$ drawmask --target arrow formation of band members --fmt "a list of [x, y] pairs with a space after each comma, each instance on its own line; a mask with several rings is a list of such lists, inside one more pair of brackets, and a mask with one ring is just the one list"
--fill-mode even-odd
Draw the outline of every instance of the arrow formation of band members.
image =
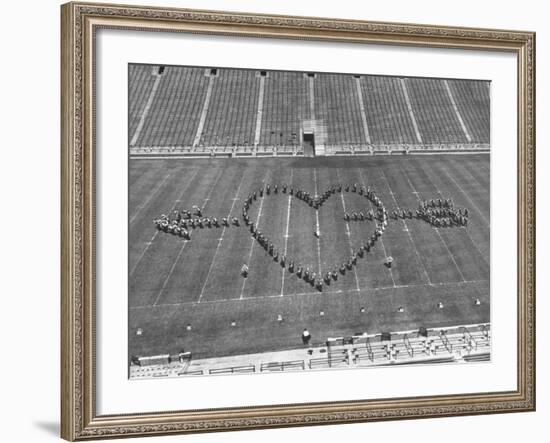
[[[371, 188], [354, 184], [332, 184], [319, 196], [315, 196], [304, 190], [294, 188], [286, 184], [263, 185], [249, 194], [244, 201], [242, 209], [242, 219], [244, 224], [258, 243], [280, 266], [320, 291], [326, 286], [338, 280], [339, 276], [344, 276], [356, 266], [358, 261], [367, 255], [381, 238], [390, 220], [411, 219], [423, 220], [436, 228], [460, 227], [467, 226], [469, 215], [467, 208], [455, 208], [451, 199], [439, 199], [422, 200], [414, 213], [412, 209], [394, 209], [390, 216], [382, 201]], [[347, 223], [354, 222], [375, 221], [375, 231], [363, 240], [361, 245], [340, 265], [319, 275], [279, 251], [275, 246], [250, 219], [249, 210], [258, 199], [281, 193], [293, 196], [307, 204], [317, 212], [332, 195], [344, 193], [357, 193], [367, 199], [372, 204], [372, 209], [344, 214], [344, 219]], [[240, 227], [241, 223], [237, 217], [220, 219], [203, 215], [202, 210], [197, 206], [193, 206], [192, 210], [183, 209], [174, 211], [171, 217], [165, 214], [154, 220], [157, 230], [190, 240], [192, 230], [207, 228], [217, 228]], [[241, 274], [245, 279], [250, 271], [246, 262], [241, 269]], [[384, 264], [390, 269], [393, 261], [392, 257], [387, 257]], [[316, 226], [312, 234], [318, 238], [321, 234]]]

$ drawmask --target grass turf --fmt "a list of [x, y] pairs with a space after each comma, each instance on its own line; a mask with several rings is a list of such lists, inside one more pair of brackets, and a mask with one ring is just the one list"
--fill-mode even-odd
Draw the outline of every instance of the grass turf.
[[[189, 350], [196, 358], [278, 350], [299, 346], [301, 330], [306, 326], [313, 335], [313, 342], [322, 342], [328, 337], [364, 332], [394, 331], [485, 322], [489, 322], [490, 201], [489, 155], [466, 155], [390, 156], [350, 158], [198, 159], [130, 160], [129, 232], [129, 354], [148, 355]], [[383, 237], [358, 265], [320, 292], [282, 267], [269, 256], [252, 237], [242, 222], [243, 199], [263, 183], [279, 184], [286, 183], [316, 195], [337, 182], [363, 184], [371, 187], [382, 200], [389, 213], [398, 208], [416, 208], [420, 199], [452, 198], [456, 206], [469, 208], [470, 216], [468, 227], [435, 229], [421, 220], [390, 220]], [[348, 212], [370, 210], [369, 201], [352, 192], [332, 195], [317, 212], [300, 200], [280, 192], [254, 201], [249, 211], [250, 217], [281, 252], [287, 250], [286, 256], [316, 272], [335, 269], [373, 233], [374, 222], [343, 222], [344, 207]], [[155, 230], [152, 219], [175, 208], [190, 208], [195, 204], [203, 208], [203, 215], [219, 217], [236, 216], [242, 221], [240, 227], [194, 229], [190, 241]], [[246, 280], [241, 277], [240, 268], [246, 261], [251, 272]], [[387, 254], [395, 258], [391, 270], [382, 265]], [[318, 218], [321, 234], [319, 240], [312, 234]], [[281, 314], [285, 321], [277, 322], [277, 314]]]

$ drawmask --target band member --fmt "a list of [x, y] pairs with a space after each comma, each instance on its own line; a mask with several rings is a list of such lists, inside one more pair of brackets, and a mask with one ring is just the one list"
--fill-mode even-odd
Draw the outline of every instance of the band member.
[[292, 273], [294, 272], [294, 262], [292, 261], [290, 261], [288, 267], [289, 272]]
[[235, 226], [239, 226], [239, 222], [237, 218], [238, 217], [233, 217], [232, 221]]
[[278, 192], [278, 186], [276, 185], [274, 185], [274, 193], [277, 194]]
[[247, 278], [249, 271], [249, 269], [246, 263], [244, 263], [241, 268], [241, 275], [245, 278]]

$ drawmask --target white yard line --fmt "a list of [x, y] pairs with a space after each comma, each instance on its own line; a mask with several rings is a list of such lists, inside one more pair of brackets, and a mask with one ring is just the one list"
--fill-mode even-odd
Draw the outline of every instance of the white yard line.
[[445, 79], [443, 82], [455, 113], [457, 117], [468, 142], [471, 143], [472, 139], [465, 123], [462, 117], [455, 101], [451, 90], [447, 80]]
[[[348, 294], [355, 294], [356, 290], [336, 290], [334, 291], [325, 291], [321, 292], [317, 291], [287, 294], [282, 297], [287, 298], [311, 295], [317, 296], [332, 295], [336, 295], [340, 296], [345, 293]], [[235, 298], [212, 300], [205, 300], [200, 304], [213, 304], [233, 302], [241, 302], [253, 300], [258, 300], [274, 298], [281, 298], [281, 295], [267, 295], [263, 296], [258, 296], [248, 297], [243, 299]], [[130, 307], [131, 310], [145, 309], [149, 309], [153, 307], [158, 308], [166, 307], [189, 306], [197, 305], [199, 303], [195, 301], [188, 301], [186, 302], [162, 303], [164, 304], [136, 306]], [[375, 292], [383, 290], [403, 289], [425, 287], [425, 284], [412, 284], [406, 285], [386, 286], [374, 288], [365, 288], [363, 292]], [[433, 283], [431, 287], [445, 287], [466, 285], [471, 284], [488, 283], [490, 280], [467, 280], [469, 281]]]
[[[435, 230], [446, 249], [448, 254], [452, 260], [463, 282], [467, 281], [466, 280], [455, 259], [446, 242], [441, 235], [439, 228], [435, 227]], [[415, 187], [410, 180], [407, 173], [401, 167], [401, 169], [409, 185], [413, 192], [417, 197], [418, 200], [421, 201], [420, 193], [416, 191]], [[436, 186], [436, 190], [442, 198], [442, 194]]]
[[144, 125], [146, 118], [151, 107], [162, 77], [162, 76], [157, 74], [152, 89], [145, 106], [142, 113], [141, 117], [135, 132], [130, 142], [130, 146], [134, 146], [138, 140]]
[[[417, 259], [421, 266], [425, 276], [429, 285], [432, 285], [432, 283], [426, 268], [424, 264], [421, 259], [420, 255], [409, 229], [404, 219], [401, 220], [408, 235], [411, 243], [413, 246]], [[384, 171], [381, 170], [383, 178], [386, 182], [391, 196], [398, 210], [400, 207], [396, 199], [392, 189], [389, 181]]]
[[215, 76], [209, 76], [209, 82], [207, 87], [207, 91], [200, 117], [199, 123], [195, 137], [193, 143], [193, 148], [199, 145], [206, 119], [209, 107], [210, 100], [213, 88]]
[[[157, 229], [155, 229], [155, 232], [151, 238], [146, 244], [146, 246], [143, 250], [135, 264], [129, 274], [129, 277], [131, 277], [147, 251], [156, 238], [160, 231]], [[171, 210], [172, 213], [180, 201], [184, 194], [188, 189], [188, 188], [198, 172], [196, 169], [191, 178], [182, 191], [178, 198], [175, 202]]]
[[[364, 187], [368, 186], [364, 178], [362, 170], [358, 168], [361, 180], [361, 183], [363, 187]], [[379, 240], [385, 257], [388, 257], [387, 251], [384, 244], [382, 237], [380, 237]], [[393, 274], [393, 272], [391, 268], [387, 268], [390, 274], [391, 279], [393, 284], [393, 287], [397, 287]], [[371, 208], [376, 215], [376, 212], [373, 207], [372, 202], [371, 203], [369, 199], [368, 201]]]
[[258, 102], [256, 124], [255, 131], [254, 146], [258, 146], [260, 142], [261, 131], [263, 111], [264, 96], [265, 86], [265, 81], [266, 77], [260, 76], [260, 82]]
[[167, 180], [170, 178], [171, 174], [167, 174], [163, 180], [156, 187], [150, 194], [146, 200], [140, 205], [138, 207], [136, 211], [133, 216], [132, 215], [128, 223], [132, 224], [143, 208], [147, 206], [152, 199], [157, 193]]
[[[255, 225], [256, 228], [259, 228], [259, 223], [262, 213], [263, 203], [266, 197], [265, 193], [264, 191], [264, 195], [261, 200], [256, 220]], [[255, 242], [256, 244], [256, 240], [253, 236], [251, 239], [251, 244], [247, 262], [245, 262], [249, 264], [253, 253]], [[247, 278], [243, 278], [243, 282], [239, 298], [242, 300], [244, 296], [244, 291], [246, 284]], [[261, 185], [264, 186], [264, 184], [267, 180], [269, 173], [269, 171], [264, 178], [264, 180]]]
[[[320, 277], [321, 275], [321, 256], [320, 239], [321, 238], [317, 237], [317, 244], [318, 266], [318, 271]], [[315, 193], [315, 198], [317, 198], [318, 194], [318, 186], [316, 169], [314, 167], [314, 171]], [[316, 220], [316, 231], [320, 233], [320, 229], [319, 216], [318, 210], [315, 210]]]
[[[171, 277], [180, 258], [185, 249], [185, 248], [189, 241], [185, 241], [179, 251], [177, 256], [172, 265], [168, 275], [165, 280], [159, 292], [153, 305], [154, 306], [157, 304], [165, 289], [168, 282]], [[224, 171], [222, 169], [215, 182], [212, 186], [207, 196], [203, 201], [201, 208], [201, 212], [205, 208], [207, 204], [210, 200], [210, 197], [214, 189], [218, 183]]]
[[423, 142], [417, 122], [414, 113], [410, 99], [408, 93], [406, 85], [404, 78], [399, 79], [406, 103], [409, 115], [415, 131], [416, 136], [418, 143], [422, 144]]
[[[293, 196], [289, 192], [288, 198], [287, 211], [286, 226], [284, 238], [284, 254], [286, 258], [288, 244], [289, 232], [289, 224], [290, 220], [291, 204]], [[282, 278], [281, 291], [280, 296], [284, 296], [284, 285], [285, 281], [286, 267], [282, 267]], [[289, 186], [292, 186], [293, 176], [293, 169], [291, 169], [290, 182]]]
[[[350, 252], [353, 256], [353, 247], [351, 239], [351, 233], [349, 227], [349, 223], [347, 222], [345, 223], [346, 227], [346, 232], [348, 239], [348, 241]], [[358, 293], [360, 290], [359, 282], [356, 270], [354, 266], [353, 270], [356, 284], [356, 289]], [[346, 205], [345, 204], [344, 194], [342, 191], [340, 194], [342, 206], [343, 208], [344, 214], [347, 213]], [[337, 173], [337, 179], [339, 183], [340, 181], [340, 176], [338, 168], [336, 171]]]
[[[221, 236], [219, 239], [214, 255], [212, 260], [206, 277], [199, 296], [197, 303], [201, 303], [205, 288], [206, 288], [210, 274], [213, 268], [218, 252], [223, 241], [223, 239], [227, 226], [224, 225]], [[242, 173], [240, 182], [234, 198], [229, 212], [226, 219], [230, 220], [231, 215], [239, 194], [244, 177]]]

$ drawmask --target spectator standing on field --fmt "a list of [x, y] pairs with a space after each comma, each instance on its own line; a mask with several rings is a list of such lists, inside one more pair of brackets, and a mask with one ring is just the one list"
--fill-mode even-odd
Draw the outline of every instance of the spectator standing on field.
[[308, 345], [311, 339], [311, 335], [307, 329], [305, 327], [302, 333], [302, 341], [304, 345]]

